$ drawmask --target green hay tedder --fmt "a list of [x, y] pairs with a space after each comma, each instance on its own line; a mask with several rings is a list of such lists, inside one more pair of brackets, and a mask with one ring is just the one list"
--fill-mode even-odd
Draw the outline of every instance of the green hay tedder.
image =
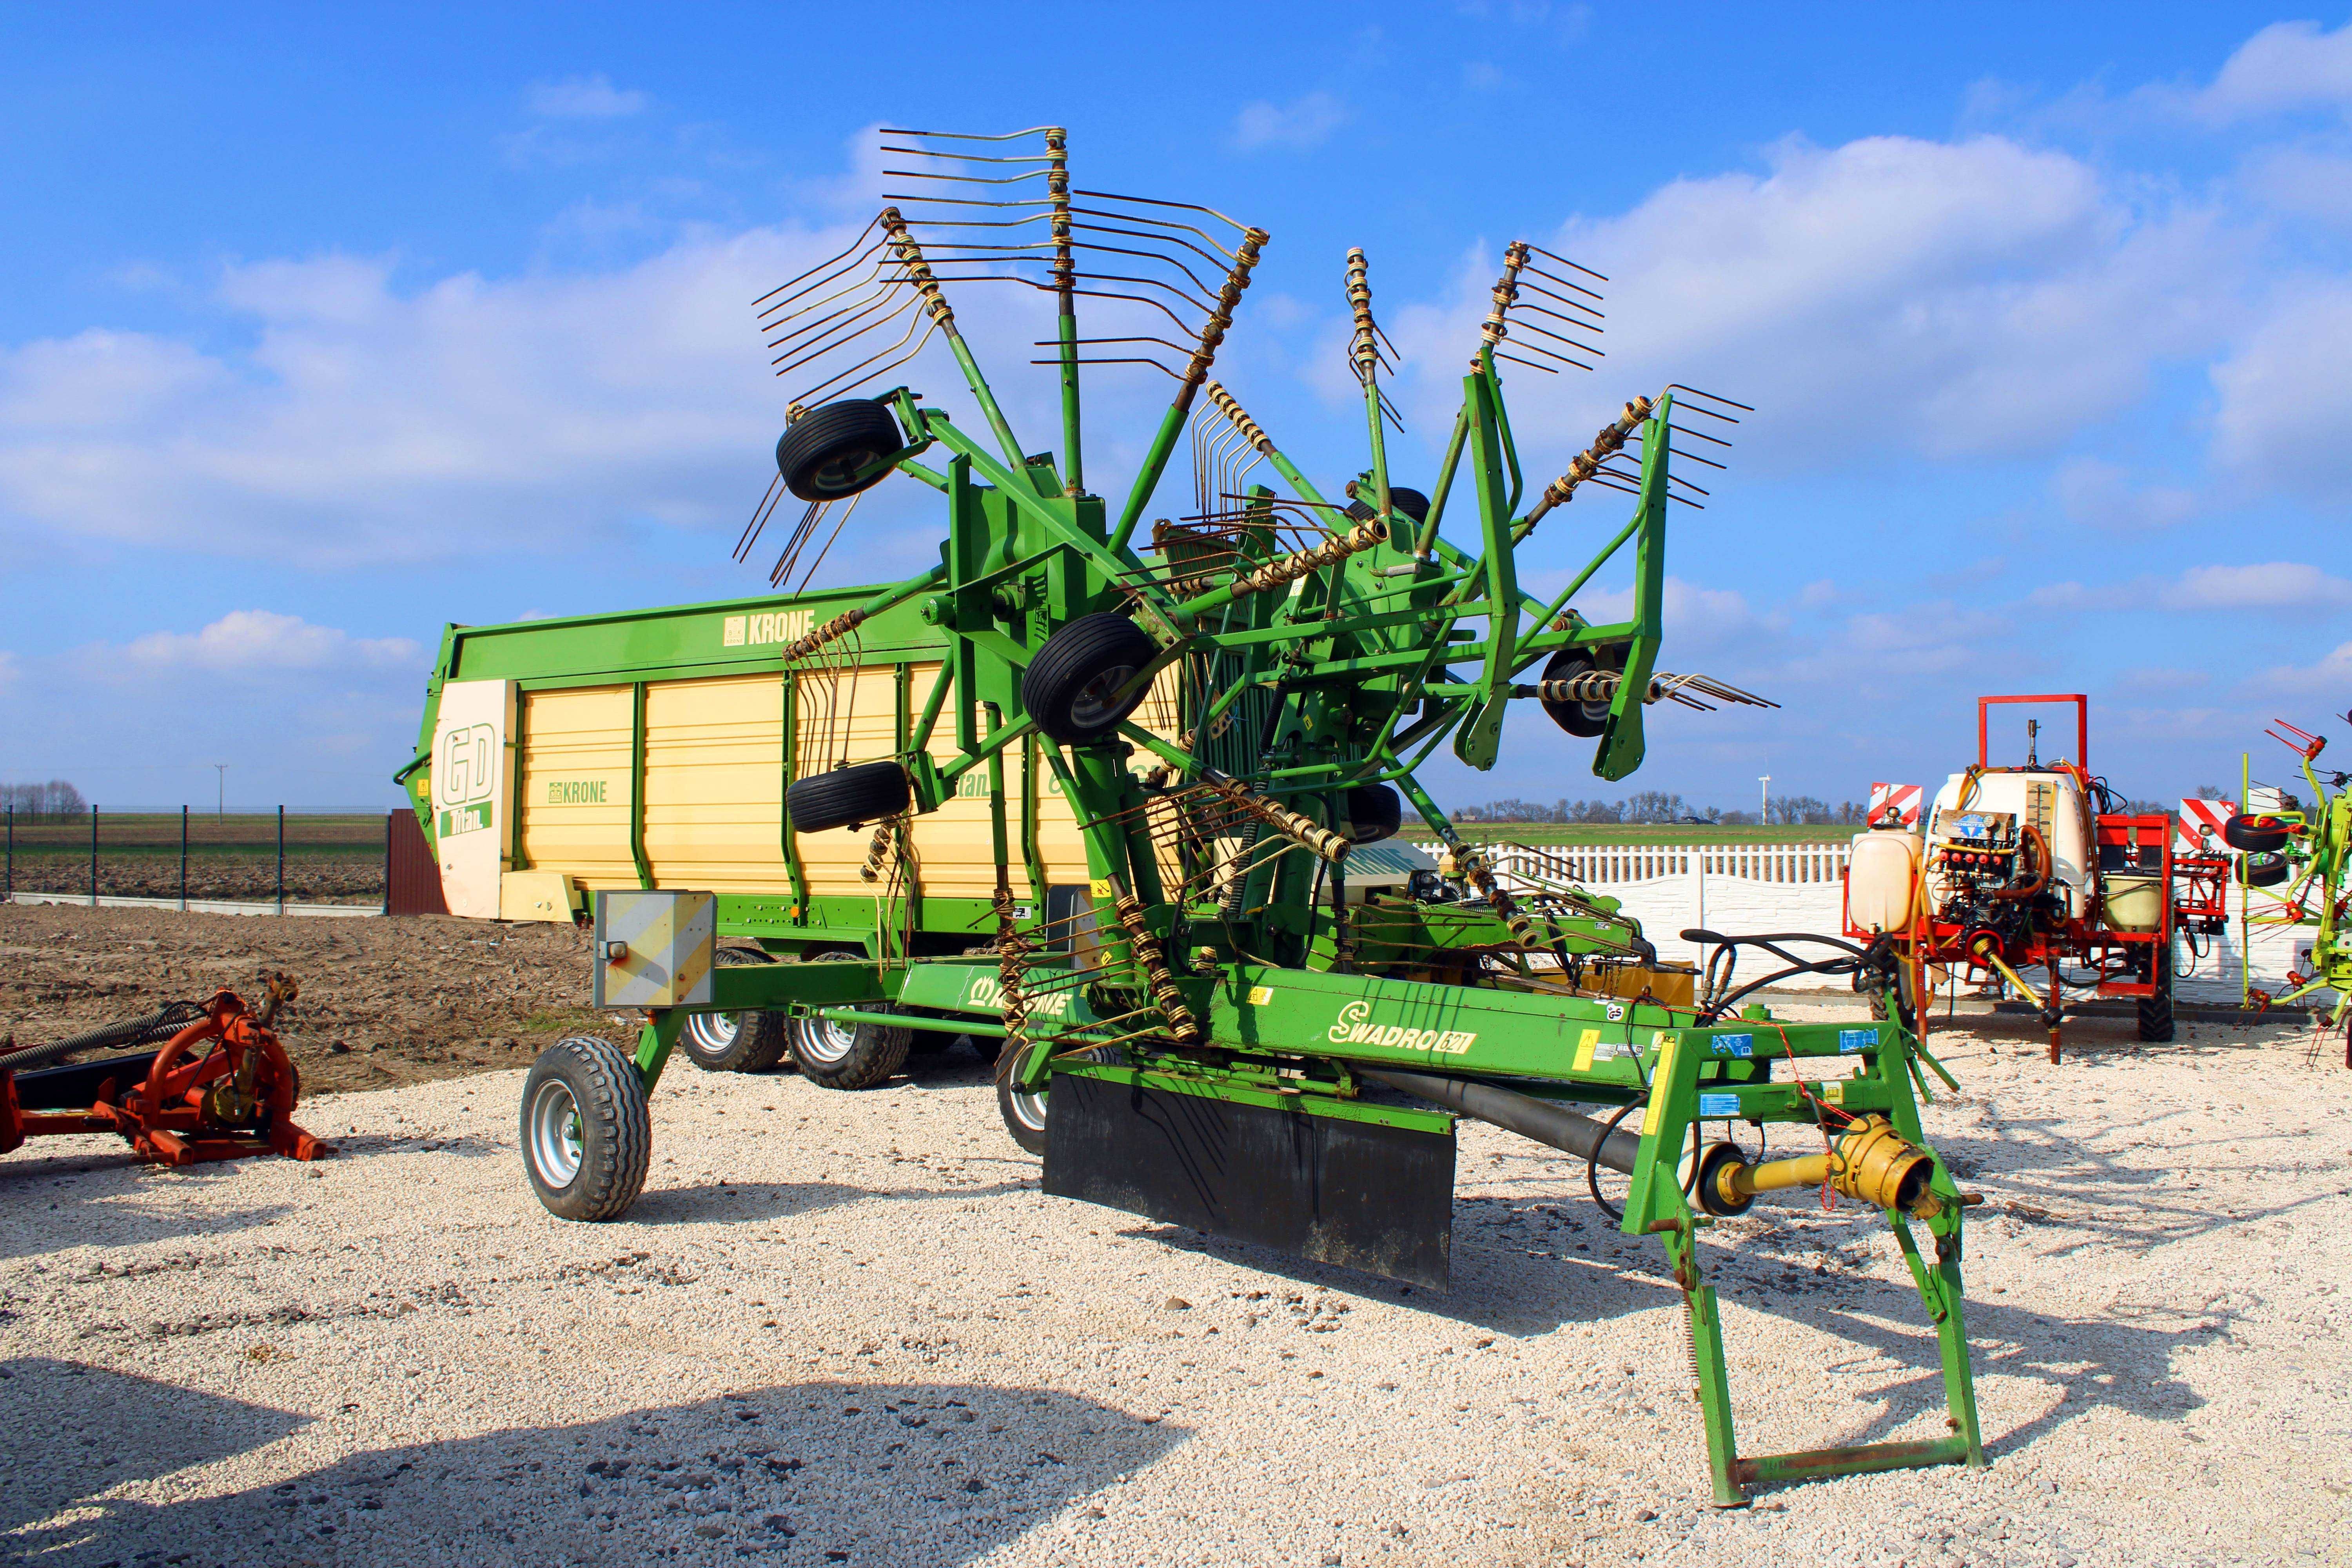
[[[915, 823], [961, 800], [993, 865], [987, 921], [944, 949], [916, 922], [881, 918], [863, 956], [824, 959], [797, 902], [755, 934], [791, 963], [719, 964], [712, 899], [683, 888], [598, 894], [599, 1000], [649, 1010], [635, 1055], [586, 1039], [551, 1047], [527, 1085], [522, 1128], [532, 1182], [555, 1213], [592, 1220], [625, 1211], [646, 1174], [649, 1092], [691, 1018], [763, 1015], [841, 1032], [925, 1029], [1002, 1038], [998, 1099], [1013, 1134], [1043, 1155], [1045, 1191], [1440, 1289], [1448, 1277], [1456, 1120], [1473, 1116], [1630, 1178], [1621, 1228], [1658, 1241], [1682, 1297], [1717, 1503], [1739, 1503], [1748, 1485], [1946, 1462], [1982, 1463], [1962, 1316], [1963, 1194], [1920, 1132], [1927, 1058], [1899, 1000], [1892, 950], [1826, 938], [1688, 933], [1715, 952], [1706, 973], [1666, 963], [1615, 903], [1571, 889], [1515, 897], [1414, 779], [1438, 745], [1476, 769], [1494, 765], [1510, 704], [1535, 701], [1612, 781], [1639, 767], [1648, 704], [1759, 700], [1656, 666], [1669, 506], [1689, 498], [1669, 465], [1713, 441], [1738, 405], [1676, 385], [1633, 400], [1548, 485], [1525, 485], [1501, 369], [1582, 366], [1599, 323], [1597, 276], [1524, 242], [1507, 249], [1443, 459], [1425, 494], [1391, 481], [1386, 347], [1360, 251], [1345, 267], [1370, 460], [1334, 491], [1314, 483], [1209, 373], [1268, 236], [1202, 207], [1073, 189], [1059, 130], [985, 139], [887, 132], [912, 183], [844, 253], [758, 302], [781, 373], [800, 377], [771, 490], [738, 556], [780, 509], [798, 511], [772, 583], [781, 587], [828, 521], [886, 479], [936, 489], [945, 538], [936, 567], [835, 605], [780, 650], [803, 710], [871, 662], [860, 637], [915, 615], [942, 663], [927, 698], [875, 752], [788, 755], [790, 839], [869, 832], [876, 899], [897, 897], [923, 874], [904, 851]], [[1939, 1343], [1949, 1423], [1932, 1438], [1776, 1456], [1738, 1454], [1717, 1298], [1702, 1276], [1699, 1232], [1769, 1189], [1831, 1188], [1886, 1215]], [[981, 285], [1033, 289], [1056, 310], [1041, 363], [1059, 375], [1061, 443], [1047, 454], [1019, 439], [961, 331], [950, 297]], [[1090, 493], [1083, 479], [1080, 374], [1091, 363], [1157, 365], [1175, 392], [1123, 500]], [[1516, 551], [1577, 497], [1622, 491], [1631, 514], [1595, 529], [1592, 558], [1549, 603], [1521, 591]], [[1749, 995], [1797, 971], [1848, 975], [1887, 1004], [1884, 1021], [1780, 1023]], [[1393, 833], [1407, 805], [1444, 841], [1438, 872], [1350, 890], [1351, 850]], [[1041, 797], [1065, 802], [1084, 847], [1084, 885], [1056, 899], [1034, 845]], [[909, 386], [873, 390], [938, 339], [979, 416], [968, 426]], [[1759, 1165], [1700, 1129], [1745, 1122], [1818, 1129], [1822, 1152]], [[1591, 623], [1573, 601], [1605, 563], [1623, 558], [1633, 583], [1629, 614]], [[1143, 526], [1189, 425], [1193, 510]], [[1734, 982], [1742, 952], [1788, 961], [1770, 976]], [[1137, 721], [1156, 692], [1174, 721]], [[1082, 336], [1080, 301], [1110, 324]]]

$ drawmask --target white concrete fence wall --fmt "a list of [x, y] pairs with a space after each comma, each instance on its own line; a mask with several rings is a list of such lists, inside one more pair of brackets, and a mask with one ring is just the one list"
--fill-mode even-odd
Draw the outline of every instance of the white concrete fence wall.
[[[1506, 888], [1523, 893], [1575, 886], [1618, 900], [1666, 959], [1701, 963], [1705, 954], [1678, 933], [1698, 927], [1737, 936], [1791, 931], [1837, 935], [1843, 931], [1843, 879], [1850, 858], [1850, 840], [1772, 844], [1670, 843], [1615, 846], [1533, 846], [1502, 843], [1479, 846]], [[2175, 950], [2176, 992], [2182, 999], [2235, 1005], [2241, 998], [2242, 959], [2237, 943], [2236, 889], [2231, 889], [2230, 927], [2223, 935], [2197, 939], [2197, 953], [2184, 938]], [[2306, 970], [2313, 927], [2256, 926], [2249, 933], [2253, 984], [2275, 994], [2286, 991], [2288, 969]], [[1769, 959], [1753, 952], [1741, 955], [1740, 972], [1752, 979]]]

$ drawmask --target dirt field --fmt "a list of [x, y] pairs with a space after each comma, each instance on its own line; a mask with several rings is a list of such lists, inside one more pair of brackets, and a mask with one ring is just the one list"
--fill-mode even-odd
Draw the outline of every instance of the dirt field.
[[0, 904], [0, 1034], [31, 1045], [152, 1010], [165, 1001], [200, 999], [225, 985], [258, 1003], [257, 973], [278, 968], [295, 976], [301, 993], [279, 1029], [300, 1070], [306, 1091], [387, 1087], [524, 1063], [561, 1035], [611, 1026], [590, 1010], [586, 937], [569, 928], [542, 925], [501, 926], [442, 918], [331, 920], [201, 915], [143, 910]]
[[[290, 852], [284, 872], [286, 895], [290, 901], [382, 904], [384, 883], [383, 857], [340, 858], [329, 852], [307, 851], [299, 856]], [[266, 900], [274, 897], [278, 877], [274, 857], [212, 856], [190, 861], [186, 896], [198, 900]], [[101, 854], [97, 870], [100, 892], [111, 897], [178, 898], [182, 890], [177, 856]], [[18, 853], [13, 887], [26, 891], [84, 893], [89, 889], [90, 867], [87, 856]]]
[[[2352, 1248], [2352, 1075], [2295, 1029], [2188, 1026], [2175, 1047], [2136, 1047], [2125, 1024], [2082, 1023], [2054, 1069], [2030, 1026], [1981, 1019], [1937, 1042], [1965, 1089], [1929, 1108], [1928, 1132], [1985, 1205], [1970, 1212], [1968, 1307], [1990, 1468], [1888, 1473], [1774, 1489], [1738, 1513], [1709, 1509], [1675, 1295], [1653, 1242], [1619, 1236], [1583, 1198], [1581, 1166], [1473, 1123], [1462, 1131], [1451, 1293], [1410, 1290], [1041, 1194], [1036, 1166], [1002, 1134], [981, 1060], [961, 1050], [865, 1095], [675, 1067], [656, 1094], [654, 1177], [626, 1219], [595, 1227], [554, 1221], [530, 1196], [514, 1146], [519, 1070], [310, 1100], [303, 1120], [341, 1147], [333, 1160], [165, 1171], [131, 1165], [111, 1140], [67, 1139], [0, 1159], [0, 1542], [27, 1561], [79, 1564], [677, 1563], [1534, 1565], [2175, 1568], [2352, 1563], [2352, 1343], [2342, 1260]], [[1744, 1444], [1752, 1452], [1939, 1433], [1936, 1346], [1883, 1223], [1798, 1193], [1706, 1233]], [[407, 1027], [449, 1041], [548, 998], [518, 974], [579, 973], [568, 933], [520, 933], [495, 950], [477, 927], [342, 921], [334, 931], [206, 921], [225, 974], [293, 940], [342, 1008], [404, 1062]], [[125, 940], [195, 969], [205, 950], [108, 911], [12, 911], [0, 937], [93, 1019]], [[361, 944], [439, 986], [446, 1002], [395, 1010]]]

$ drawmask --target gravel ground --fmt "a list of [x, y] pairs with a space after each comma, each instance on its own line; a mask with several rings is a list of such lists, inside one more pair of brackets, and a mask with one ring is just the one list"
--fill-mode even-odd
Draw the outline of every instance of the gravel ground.
[[[599, 1227], [554, 1221], [528, 1194], [513, 1144], [517, 1070], [314, 1099], [304, 1120], [341, 1147], [322, 1165], [257, 1161], [179, 1173], [131, 1166], [104, 1140], [58, 1140], [0, 1163], [0, 1541], [32, 1563], [213, 1564], [678, 1563], [1105, 1563], [2194, 1564], [2352, 1562], [2352, 1353], [2345, 1343], [2352, 1078], [2292, 1030], [2189, 1026], [2176, 1047], [2134, 1049], [2122, 1025], [2083, 1024], [2056, 1069], [2031, 1029], [1987, 1021], [1939, 1042], [1967, 1091], [1930, 1110], [1930, 1133], [1988, 1201], [1971, 1214], [1969, 1303], [1990, 1469], [1896, 1472], [1777, 1489], [1737, 1513], [1707, 1508], [1701, 1433], [1659, 1250], [1618, 1237], [1580, 1196], [1583, 1171], [1480, 1127], [1465, 1128], [1452, 1293], [1441, 1297], [1281, 1259], [1039, 1194], [1036, 1166], [1001, 1133], [978, 1058], [960, 1051], [880, 1091], [833, 1094], [794, 1079], [673, 1074], [657, 1094], [656, 1174], [631, 1217]], [[1710, 1234], [1744, 1440], [1757, 1451], [1929, 1434], [1941, 1420], [1935, 1347], [1883, 1225], [1786, 1195]]]

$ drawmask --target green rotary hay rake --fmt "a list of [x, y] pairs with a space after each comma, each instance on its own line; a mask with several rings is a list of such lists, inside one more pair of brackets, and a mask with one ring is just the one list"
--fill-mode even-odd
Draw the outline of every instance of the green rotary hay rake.
[[[1507, 248], [1442, 461], [1426, 493], [1391, 482], [1391, 357], [1360, 250], [1344, 268], [1370, 461], [1335, 494], [1318, 487], [1210, 373], [1269, 236], [1203, 207], [1073, 188], [1058, 129], [992, 139], [887, 132], [908, 183], [849, 248], [758, 302], [780, 374], [798, 378], [773, 484], [737, 551], [741, 559], [781, 510], [799, 510], [771, 580], [780, 586], [861, 493], [893, 476], [939, 491], [946, 531], [938, 564], [814, 626], [782, 648], [803, 686], [856, 668], [859, 633], [916, 615], [944, 647], [942, 673], [894, 752], [797, 773], [785, 802], [795, 835], [874, 829], [877, 866], [910, 819], [985, 790], [994, 882], [992, 942], [975, 951], [717, 968], [691, 910], [616, 932], [623, 892], [599, 896], [603, 974], [659, 974], [635, 1057], [570, 1041], [535, 1070], [523, 1120], [535, 1183], [559, 1214], [610, 1218], [635, 1197], [650, 1135], [644, 1099], [690, 1016], [764, 1009], [845, 1028], [914, 1026], [1000, 1037], [999, 1102], [1014, 1134], [1043, 1155], [1046, 1191], [1440, 1289], [1448, 1279], [1456, 1120], [1474, 1116], [1629, 1178], [1622, 1230], [1658, 1239], [1682, 1298], [1717, 1503], [1738, 1504], [1752, 1484], [1942, 1463], [1983, 1464], [1960, 1305], [1964, 1198], [1918, 1124], [1930, 1069], [1899, 997], [1893, 951], [1825, 938], [1685, 933], [1717, 952], [1706, 973], [1666, 963], [1614, 901], [1576, 889], [1507, 890], [1414, 777], [1440, 744], [1475, 769], [1495, 764], [1510, 704], [1535, 701], [1612, 781], [1639, 767], [1649, 705], [1762, 701], [1716, 681], [1657, 669], [1668, 510], [1705, 494], [1670, 466], [1721, 447], [1740, 405], [1679, 385], [1633, 399], [1554, 479], [1529, 493], [1504, 396], [1503, 370], [1591, 368], [1601, 277], [1523, 241]], [[1931, 1436], [1780, 1456], [1738, 1453], [1717, 1297], [1703, 1277], [1700, 1232], [1771, 1189], [1813, 1186], [1877, 1207], [1888, 1218], [1938, 1342], [1948, 1422]], [[1043, 359], [1060, 379], [1060, 448], [1042, 454], [1019, 439], [961, 330], [951, 297], [982, 285], [1034, 289], [1055, 308]], [[1098, 363], [1157, 367], [1175, 390], [1123, 500], [1093, 494], [1084, 481], [1080, 374]], [[1521, 590], [1516, 553], [1538, 527], [1599, 489], [1631, 499], [1572, 581], [1547, 603]], [[1799, 972], [1848, 975], [1887, 1003], [1885, 1021], [1782, 1023], [1748, 997], [1769, 982]], [[1409, 805], [1445, 847], [1437, 873], [1350, 893], [1350, 850], [1394, 832]], [[1037, 869], [1037, 795], [1066, 801], [1087, 860], [1083, 897], [1054, 899]], [[979, 416], [969, 426], [891, 374], [940, 339]], [[1701, 1128], [1743, 1122], [1816, 1129], [1820, 1153], [1757, 1164]], [[1589, 622], [1573, 601], [1607, 563], [1624, 560], [1633, 592], [1623, 618]], [[1142, 524], [1188, 431], [1192, 510]], [[1787, 960], [1770, 974], [1735, 984], [1742, 952]], [[1138, 722], [1148, 692], [1167, 697], [1177, 723]], [[1080, 302], [1113, 325], [1083, 336]]]

